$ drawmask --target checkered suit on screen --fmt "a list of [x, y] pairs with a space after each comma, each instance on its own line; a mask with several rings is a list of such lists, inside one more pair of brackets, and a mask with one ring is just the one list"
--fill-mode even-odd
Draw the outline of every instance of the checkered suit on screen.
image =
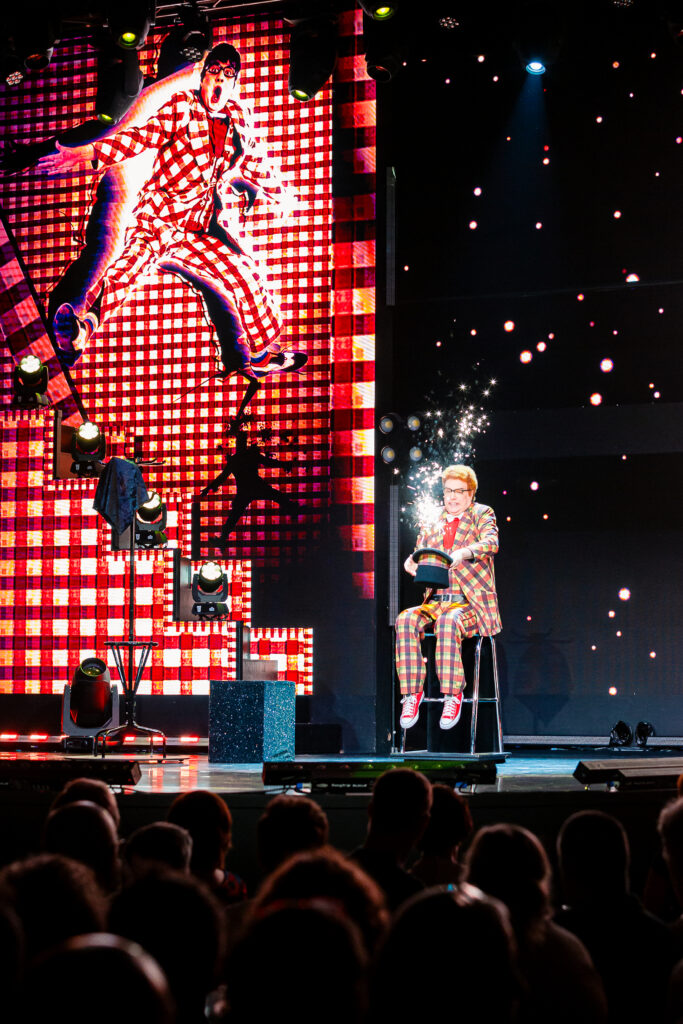
[[[420, 643], [420, 635], [426, 624], [433, 623], [436, 637], [436, 671], [444, 694], [458, 693], [465, 685], [460, 648], [462, 638], [476, 634], [491, 636], [501, 631], [492, 556], [498, 551], [498, 531], [494, 512], [490, 507], [473, 502], [461, 516], [450, 551], [469, 547], [475, 558], [452, 565], [449, 570], [449, 591], [453, 596], [452, 602], [427, 601], [422, 606], [406, 609], [396, 619], [396, 662], [401, 691], [405, 694], [420, 692], [423, 684], [424, 666]], [[427, 547], [443, 548], [444, 529], [447, 521], [445, 511], [436, 524], [419, 535], [416, 548]]]
[[[106, 166], [152, 148], [158, 151], [151, 177], [141, 191], [121, 256], [110, 266], [105, 276], [100, 322], [107, 320], [119, 307], [143, 274], [158, 266], [179, 274], [204, 294], [208, 289], [233, 315], [237, 324], [236, 365], [247, 365], [250, 354], [278, 339], [282, 322], [276, 302], [265, 289], [245, 241], [243, 214], [249, 199], [244, 184], [271, 202], [283, 202], [288, 198], [281, 183], [270, 172], [247, 125], [245, 113], [237, 101], [231, 100], [225, 110], [231, 119], [222, 154], [216, 155], [211, 142], [209, 115], [195, 92], [176, 93], [145, 125], [127, 129], [94, 143], [97, 165]], [[217, 218], [229, 241], [227, 245], [207, 233], [216, 207], [216, 195], [221, 205]]]

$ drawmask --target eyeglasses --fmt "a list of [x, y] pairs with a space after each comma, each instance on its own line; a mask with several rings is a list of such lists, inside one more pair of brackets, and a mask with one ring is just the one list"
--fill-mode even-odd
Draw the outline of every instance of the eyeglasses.
[[237, 75], [237, 71], [233, 65], [222, 65], [218, 63], [213, 63], [205, 68], [205, 73], [213, 75], [217, 75], [222, 71], [225, 78], [236, 78]]
[[444, 488], [443, 491], [444, 495], [461, 496], [465, 494], [470, 493], [470, 489], [468, 488], [452, 489], [454, 488]]

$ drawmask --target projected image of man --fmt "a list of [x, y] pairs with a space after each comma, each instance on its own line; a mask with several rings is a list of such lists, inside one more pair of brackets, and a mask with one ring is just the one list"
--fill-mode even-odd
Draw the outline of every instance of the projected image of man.
[[152, 173], [139, 195], [121, 254], [111, 265], [104, 276], [101, 303], [85, 311], [64, 302], [55, 312], [52, 328], [58, 346], [76, 359], [94, 331], [120, 308], [129, 294], [154, 268], [172, 272], [187, 281], [201, 296], [207, 314], [217, 331], [224, 377], [236, 372], [255, 383], [268, 373], [301, 368], [307, 356], [282, 349], [279, 343], [282, 321], [276, 302], [264, 285], [250, 250], [245, 220], [257, 196], [277, 206], [284, 218], [291, 210], [294, 198], [266, 163], [234, 89], [242, 62], [237, 49], [225, 42], [213, 48], [203, 63], [200, 90], [178, 92], [141, 127], [126, 128], [94, 143], [71, 148], [56, 144], [57, 151], [38, 160], [38, 169], [51, 174], [66, 174], [89, 162], [98, 169], [135, 156], [150, 148], [157, 151]]

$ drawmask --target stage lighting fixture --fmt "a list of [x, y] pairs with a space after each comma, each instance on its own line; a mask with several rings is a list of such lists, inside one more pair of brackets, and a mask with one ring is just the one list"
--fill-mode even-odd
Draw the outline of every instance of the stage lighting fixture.
[[412, 462], [416, 463], [422, 460], [424, 454], [423, 449], [419, 446], [412, 446], [409, 450], [409, 457]]
[[137, 548], [150, 549], [161, 547], [169, 542], [164, 531], [167, 525], [167, 509], [161, 498], [157, 492], [152, 491], [148, 500], [135, 511], [135, 541]]
[[397, 24], [383, 25], [366, 13], [363, 18], [363, 44], [364, 48], [367, 74], [374, 80], [380, 82], [389, 82], [398, 71], [401, 65], [402, 56], [401, 41]]
[[35, 407], [48, 405], [49, 401], [46, 393], [49, 379], [47, 367], [34, 355], [27, 355], [22, 358], [14, 370], [14, 382], [15, 404], [21, 407]]
[[90, 657], [83, 660], [74, 673], [70, 687], [68, 717], [78, 729], [91, 729], [95, 731], [105, 726], [112, 717], [112, 701], [110, 672], [105, 662], [98, 657]]
[[183, 24], [173, 26], [161, 44], [157, 66], [157, 80], [167, 77], [184, 67], [200, 60], [211, 43], [211, 30], [207, 17], [193, 7], [187, 7], [178, 12]]
[[543, 0], [527, 0], [521, 6], [519, 10], [514, 42], [523, 67], [530, 75], [542, 75], [557, 58], [561, 47], [563, 32], [562, 14], [558, 6]]
[[104, 125], [115, 125], [128, 111], [141, 92], [144, 80], [139, 64], [137, 50], [123, 51], [106, 44], [98, 56], [97, 75], [96, 118]]
[[398, 418], [393, 412], [382, 416], [379, 421], [379, 429], [383, 434], [387, 434], [394, 430], [398, 420]]
[[18, 85], [23, 81], [24, 75], [24, 69], [23, 65], [10, 43], [6, 43], [0, 52], [0, 78], [4, 83], [10, 87], [14, 87]]
[[393, 447], [388, 445], [383, 447], [381, 451], [381, 458], [385, 464], [391, 464], [395, 462], [397, 455], [396, 451]]
[[107, 21], [116, 45], [125, 50], [139, 49], [144, 45], [152, 23], [154, 19], [154, 1], [146, 2], [146, 0], [114, 0], [109, 4]]
[[26, 70], [33, 71], [41, 71], [48, 67], [52, 58], [54, 45], [57, 38], [58, 27], [53, 18], [39, 17], [35, 11], [27, 10], [26, 6], [16, 5], [20, 12], [16, 12], [13, 33], [13, 37], [16, 54]]
[[363, 11], [374, 20], [379, 21], [387, 20], [394, 16], [398, 6], [396, 2], [391, 3], [383, 2], [383, 0], [360, 0], [360, 5]]
[[303, 102], [308, 101], [319, 92], [334, 71], [337, 58], [337, 19], [333, 15], [325, 14], [293, 21], [290, 39], [290, 60], [288, 86], [290, 95]]
[[652, 724], [646, 721], [641, 721], [637, 723], [635, 730], [635, 742], [638, 747], [645, 748], [647, 744], [648, 739], [655, 735], [655, 730]]
[[633, 734], [629, 725], [620, 719], [613, 726], [610, 732], [609, 746], [614, 747], [620, 747], [629, 746], [633, 740]]
[[421, 426], [421, 419], [419, 415], [415, 414], [412, 414], [407, 417], [406, 424], [407, 427], [410, 431], [415, 432], [419, 430]]
[[192, 608], [192, 614], [203, 620], [215, 620], [225, 618], [229, 615], [229, 584], [227, 574], [217, 563], [209, 561], [203, 564], [199, 571], [193, 574], [191, 589], [194, 604]]
[[70, 450], [73, 460], [70, 471], [81, 477], [95, 477], [105, 455], [106, 445], [104, 436], [96, 425], [86, 420], [74, 433], [71, 441]]

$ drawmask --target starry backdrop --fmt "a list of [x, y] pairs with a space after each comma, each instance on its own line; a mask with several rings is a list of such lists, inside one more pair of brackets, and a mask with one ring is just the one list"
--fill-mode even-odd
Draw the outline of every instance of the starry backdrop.
[[[588, 3], [557, 6], [557, 57], [543, 76], [525, 73], [516, 5], [473, 5], [448, 32], [404, 38], [401, 72], [379, 91], [380, 159], [395, 175], [395, 201], [389, 196], [387, 288], [380, 295], [380, 361], [393, 383], [378, 394], [378, 413], [421, 414], [422, 430], [378, 438], [378, 448], [391, 440], [399, 456], [391, 468], [378, 463], [378, 506], [385, 509], [388, 482], [401, 482], [401, 562], [412, 546], [417, 523], [438, 493], [434, 468], [462, 459], [475, 465], [480, 481], [478, 500], [495, 507], [502, 536], [496, 567], [504, 630], [499, 640], [506, 735], [606, 736], [615, 720], [650, 721], [659, 736], [683, 735], [680, 673], [682, 441], [680, 336], [683, 328], [683, 44], [660, 4]], [[417, 601], [408, 577], [401, 582], [401, 607]], [[414, 442], [425, 454], [411, 470], [406, 446]]]

